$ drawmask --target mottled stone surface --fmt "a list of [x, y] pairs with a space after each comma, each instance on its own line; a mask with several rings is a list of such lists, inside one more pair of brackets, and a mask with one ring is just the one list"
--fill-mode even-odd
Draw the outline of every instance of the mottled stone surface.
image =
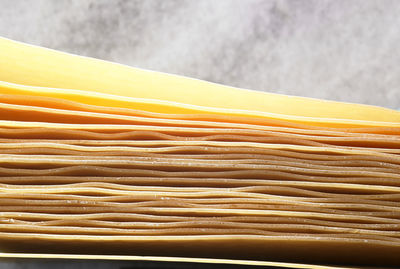
[[[188, 76], [239, 87], [280, 93], [378, 105], [400, 109], [400, 1], [396, 0], [291, 0], [272, 1], [252, 0], [142, 0], [122, 1], [98, 0], [0, 0], [0, 35], [21, 41], [69, 52], [118, 62], [138, 67]], [[0, 268], [26, 268], [26, 263], [10, 261], [0, 264]], [[104, 268], [110, 266], [97, 263], [92, 268]], [[88, 268], [85, 264], [79, 263], [73, 268]]]
[[112, 1], [106, 0], [22, 0], [0, 0], [0, 35], [22, 41], [56, 49], [118, 62], [138, 67], [183, 75], [250, 89], [344, 101], [379, 105], [394, 108], [400, 108], [400, 71], [398, 66], [400, 61], [400, 3], [396, 0], [327, 1], [323, 0], [308, 1], [214, 0], [189, 1], [181, 0]]

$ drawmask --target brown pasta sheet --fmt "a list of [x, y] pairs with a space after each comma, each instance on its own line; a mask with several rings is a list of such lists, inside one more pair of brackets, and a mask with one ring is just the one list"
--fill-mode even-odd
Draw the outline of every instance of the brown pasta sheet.
[[[67, 254], [139, 255], [231, 259], [365, 266], [400, 266], [400, 128], [397, 122], [373, 122], [341, 119], [303, 118], [292, 119], [278, 115], [266, 116], [257, 112], [215, 112], [211, 109], [181, 107], [177, 104], [157, 103], [157, 100], [109, 99], [113, 106], [88, 104], [64, 94], [37, 95], [16, 89], [13, 94], [0, 94], [0, 251], [27, 253], [41, 252]], [[175, 108], [169, 113], [161, 112], [163, 106]]]

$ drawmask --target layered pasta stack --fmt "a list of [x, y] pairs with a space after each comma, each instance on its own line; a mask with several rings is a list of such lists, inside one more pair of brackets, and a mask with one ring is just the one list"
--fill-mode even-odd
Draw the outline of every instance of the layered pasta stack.
[[31, 46], [0, 38], [0, 249], [4, 252], [22, 252], [93, 254], [115, 254], [225, 258], [351, 265], [400, 266], [400, 113], [389, 109], [248, 91], [191, 79], [142, 70]]

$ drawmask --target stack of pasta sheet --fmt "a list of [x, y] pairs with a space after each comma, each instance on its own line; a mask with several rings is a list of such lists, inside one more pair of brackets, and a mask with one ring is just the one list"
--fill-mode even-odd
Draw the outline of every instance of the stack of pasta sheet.
[[0, 248], [3, 252], [149, 255], [224, 258], [353, 265], [400, 266], [400, 113], [384, 108], [277, 95], [231, 88], [202, 81], [136, 69], [102, 61], [71, 55], [0, 39], [0, 198]]

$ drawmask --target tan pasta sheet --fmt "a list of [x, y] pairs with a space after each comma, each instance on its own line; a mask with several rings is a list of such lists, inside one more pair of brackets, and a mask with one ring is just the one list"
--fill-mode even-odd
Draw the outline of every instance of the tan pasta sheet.
[[207, 258], [346, 266], [400, 267], [400, 112], [382, 108], [247, 91], [190, 79], [151, 72], [28, 46], [0, 38], [0, 255], [29, 254], [117, 255]]

